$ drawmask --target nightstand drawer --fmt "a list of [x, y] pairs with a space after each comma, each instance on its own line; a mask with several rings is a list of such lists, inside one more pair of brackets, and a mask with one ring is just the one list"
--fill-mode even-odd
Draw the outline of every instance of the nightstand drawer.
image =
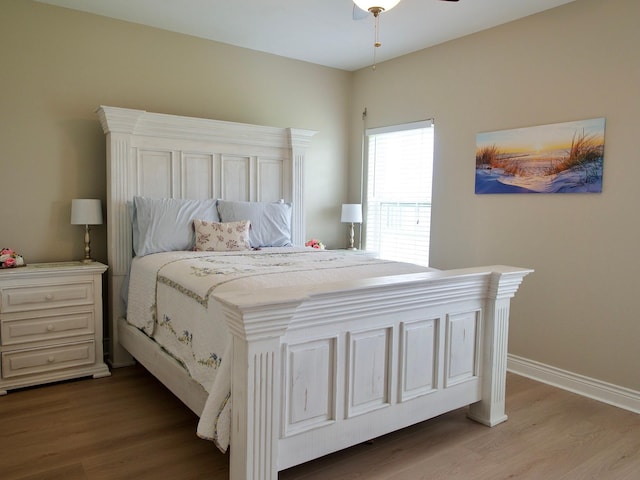
[[45, 341], [71, 337], [79, 335], [92, 335], [94, 331], [94, 318], [93, 311], [83, 311], [53, 315], [37, 318], [22, 318], [18, 315], [13, 315], [8, 319], [2, 319], [0, 337], [2, 346], [18, 345], [23, 343]]
[[87, 365], [91, 365], [95, 363], [95, 345], [93, 341], [89, 341], [79, 343], [62, 345], [53, 347], [29, 350], [22, 350], [2, 353], [2, 375], [3, 379], [13, 378], [22, 376], [38, 374], [55, 370], [76, 367]]
[[93, 305], [94, 299], [93, 282], [81, 282], [77, 283], [14, 286], [2, 288], [1, 296], [0, 311], [4, 313], [34, 310], [58, 307], [81, 305]]

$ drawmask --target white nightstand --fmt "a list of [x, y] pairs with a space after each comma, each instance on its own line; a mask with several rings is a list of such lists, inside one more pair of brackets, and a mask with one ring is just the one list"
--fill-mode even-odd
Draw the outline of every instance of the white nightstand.
[[0, 270], [0, 395], [6, 394], [7, 390], [85, 376], [102, 377], [111, 375], [103, 359], [102, 286], [102, 275], [108, 267], [100, 263], [64, 262], [33, 264], [23, 267]]

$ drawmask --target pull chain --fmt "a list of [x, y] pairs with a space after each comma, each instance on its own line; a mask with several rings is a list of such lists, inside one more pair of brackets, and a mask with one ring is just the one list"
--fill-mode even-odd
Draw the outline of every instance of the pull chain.
[[374, 15], [374, 42], [373, 61], [372, 70], [376, 70], [376, 62], [377, 64], [376, 56], [377, 50], [381, 45], [380, 41], [379, 40], [379, 15]]

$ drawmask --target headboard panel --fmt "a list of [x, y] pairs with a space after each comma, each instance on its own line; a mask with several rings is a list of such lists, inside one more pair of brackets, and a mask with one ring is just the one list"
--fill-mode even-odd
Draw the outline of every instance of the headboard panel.
[[107, 139], [107, 248], [109, 268], [109, 313], [110, 361], [115, 366], [131, 363], [131, 357], [118, 345], [116, 320], [125, 313], [120, 296], [120, 290], [132, 259], [132, 238], [129, 205], [135, 195], [156, 198], [216, 198], [247, 201], [277, 201], [281, 199], [292, 203], [292, 242], [298, 246], [304, 243], [304, 216], [303, 169], [305, 154], [315, 131], [299, 129], [269, 127], [154, 113], [138, 110], [101, 106], [97, 112]]

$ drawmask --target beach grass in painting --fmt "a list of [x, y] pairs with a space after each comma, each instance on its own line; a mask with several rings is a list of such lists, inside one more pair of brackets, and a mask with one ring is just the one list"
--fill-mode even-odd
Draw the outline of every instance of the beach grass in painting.
[[507, 193], [597, 193], [602, 191], [602, 177], [603, 171], [605, 118], [584, 120], [477, 134], [476, 151], [476, 170], [475, 193], [480, 194]]

